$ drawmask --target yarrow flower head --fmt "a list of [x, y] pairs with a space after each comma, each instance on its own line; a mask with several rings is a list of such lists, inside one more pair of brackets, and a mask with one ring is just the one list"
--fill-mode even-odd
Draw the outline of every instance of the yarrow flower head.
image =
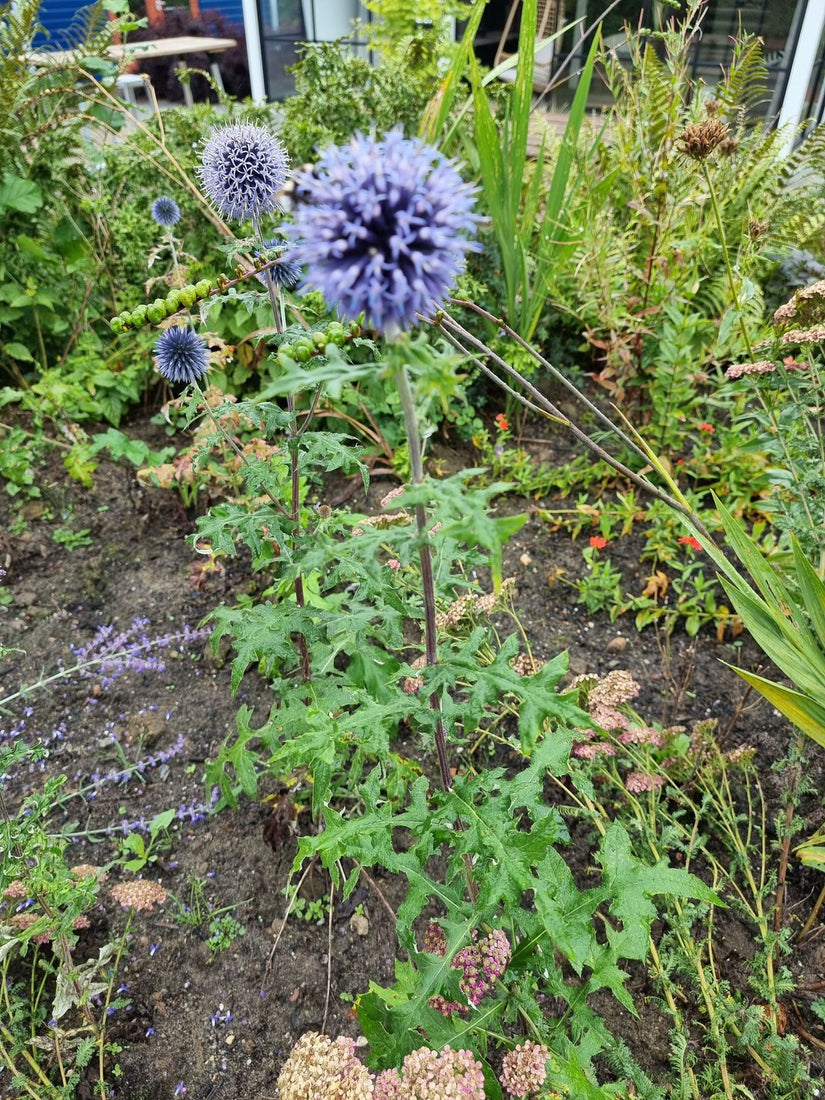
[[230, 220], [243, 221], [251, 218], [256, 220], [279, 209], [278, 195], [286, 182], [289, 170], [289, 159], [285, 148], [279, 140], [264, 127], [249, 123], [232, 123], [215, 129], [204, 148], [198, 174], [204, 190], [222, 215]]
[[152, 202], [151, 215], [155, 222], [166, 228], [171, 228], [179, 222], [181, 216], [181, 212], [177, 203], [171, 198], [167, 196], [160, 196]]
[[277, 1082], [281, 1100], [318, 1100], [322, 1097], [335, 1097], [341, 1100], [373, 1100], [373, 1078], [354, 1053], [355, 1044], [352, 1039], [341, 1037], [334, 1040], [314, 1032], [307, 1032], [296, 1043], [282, 1069]]
[[374, 1093], [375, 1100], [485, 1100], [484, 1078], [481, 1065], [469, 1050], [452, 1050], [448, 1045], [440, 1053], [423, 1047], [408, 1054], [404, 1059], [401, 1072], [391, 1069], [378, 1074], [375, 1080]]
[[500, 1078], [502, 1085], [511, 1096], [522, 1098], [538, 1092], [546, 1080], [546, 1063], [549, 1053], [547, 1047], [528, 1040], [518, 1045], [504, 1056]]
[[209, 351], [203, 339], [190, 328], [177, 326], [165, 330], [157, 341], [154, 350], [154, 355], [159, 372], [170, 382], [187, 385], [202, 378], [206, 375], [210, 363]]
[[140, 911], [147, 911], [152, 909], [154, 905], [162, 905], [167, 899], [167, 892], [161, 885], [153, 881], [138, 879], [117, 884], [111, 888], [112, 897], [124, 908]]
[[299, 207], [290, 234], [296, 242], [295, 259], [310, 270], [307, 278], [346, 319], [355, 320], [363, 312], [370, 323], [385, 333], [414, 324], [418, 312], [427, 312], [447, 295], [464, 266], [465, 253], [479, 247], [468, 238], [477, 228], [479, 217], [473, 212], [474, 192], [444, 155], [418, 139], [407, 139], [400, 130], [393, 130], [382, 139], [357, 135], [345, 146], [329, 149], [312, 172], [297, 179], [306, 202]]

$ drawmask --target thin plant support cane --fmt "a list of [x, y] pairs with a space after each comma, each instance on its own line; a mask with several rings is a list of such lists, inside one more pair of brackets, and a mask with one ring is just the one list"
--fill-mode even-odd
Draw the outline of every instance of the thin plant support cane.
[[[441, 331], [450, 344], [469, 358], [489, 378], [527, 408], [541, 416], [567, 428], [575, 438], [597, 456], [644, 491], [665, 503], [681, 514], [689, 526], [711, 542], [713, 538], [672, 479], [666, 479], [670, 493], [653, 484], [646, 475], [632, 470], [589, 436], [563, 413], [530, 382], [480, 339], [468, 331], [446, 312], [438, 311], [428, 322]], [[450, 303], [471, 310], [491, 322], [523, 348], [619, 439], [649, 466], [662, 473], [661, 463], [638, 435], [631, 429], [632, 435], [618, 426], [504, 321], [471, 302], [459, 299], [450, 299]], [[487, 365], [487, 360], [495, 364], [519, 389], [515, 389]]]

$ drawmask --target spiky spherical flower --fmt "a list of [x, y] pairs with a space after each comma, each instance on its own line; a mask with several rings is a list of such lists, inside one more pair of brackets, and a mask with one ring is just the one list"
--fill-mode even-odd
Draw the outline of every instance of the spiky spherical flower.
[[354, 1040], [342, 1037], [333, 1041], [329, 1037], [313, 1032], [307, 1032], [296, 1043], [280, 1073], [277, 1083], [281, 1100], [373, 1100], [373, 1077], [354, 1054]]
[[187, 385], [202, 378], [206, 375], [210, 362], [209, 351], [203, 339], [190, 328], [176, 326], [165, 330], [159, 338], [154, 349], [154, 357], [159, 371], [169, 382]]
[[549, 1053], [547, 1047], [528, 1040], [514, 1048], [504, 1056], [500, 1078], [501, 1083], [511, 1096], [522, 1098], [538, 1092], [546, 1080], [546, 1063]]
[[171, 228], [179, 222], [181, 215], [180, 209], [177, 203], [171, 198], [167, 196], [160, 196], [152, 202], [151, 213], [152, 218], [161, 226], [167, 228]]
[[394, 130], [381, 139], [357, 135], [345, 146], [329, 149], [312, 172], [297, 178], [305, 202], [296, 210], [296, 225], [289, 230], [296, 243], [295, 259], [309, 270], [307, 278], [346, 319], [355, 320], [362, 312], [378, 330], [391, 331], [414, 324], [417, 312], [427, 313], [449, 293], [464, 265], [466, 253], [479, 247], [467, 237], [475, 232], [479, 219], [473, 211], [474, 189], [462, 180], [454, 165], [431, 146]]
[[273, 284], [278, 287], [287, 290], [294, 288], [301, 280], [301, 267], [294, 261], [292, 251], [283, 238], [273, 238], [264, 242], [264, 251], [254, 254], [257, 262], [271, 265], [255, 277], [267, 287], [267, 274], [271, 279]]
[[484, 1079], [481, 1065], [468, 1050], [452, 1050], [448, 1045], [440, 1053], [423, 1047], [405, 1056], [400, 1075], [395, 1068], [379, 1074], [375, 1079], [374, 1100], [485, 1100]]
[[198, 174], [205, 192], [223, 216], [240, 222], [270, 214], [278, 208], [278, 195], [287, 180], [289, 168], [289, 159], [285, 148], [279, 140], [264, 127], [249, 123], [232, 123], [214, 129], [204, 148]]

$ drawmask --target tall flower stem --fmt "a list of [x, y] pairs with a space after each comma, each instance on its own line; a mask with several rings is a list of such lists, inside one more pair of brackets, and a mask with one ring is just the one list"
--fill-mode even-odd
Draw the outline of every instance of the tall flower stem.
[[[426, 512], [423, 504], [417, 504], [415, 510], [419, 539], [419, 554], [421, 567], [425, 628], [425, 652], [427, 665], [432, 666], [438, 663], [435, 597], [431, 552], [427, 537], [428, 526]], [[402, 367], [394, 376], [402, 407], [409, 450], [412, 481], [416, 486], [424, 482], [421, 440], [417, 422], [414, 397], [406, 368]], [[442, 784], [446, 792], [453, 788], [447, 753], [445, 730], [441, 713], [440, 697], [434, 692], [430, 697], [430, 706], [437, 716], [435, 731], [435, 740]]]
[[[290, 393], [287, 397], [287, 407], [291, 420], [291, 425], [287, 438], [287, 446], [290, 454], [291, 480], [290, 518], [297, 526], [300, 510], [300, 474], [298, 437], [300, 433], [296, 431], [296, 411], [294, 395]], [[263, 273], [275, 324], [276, 331], [281, 334], [285, 331], [286, 321], [283, 297], [273, 278], [270, 269]], [[301, 675], [303, 680], [309, 680], [311, 671], [309, 650], [304, 634], [298, 634], [297, 640], [301, 661]], [[296, 602], [299, 608], [305, 607], [305, 598], [302, 573], [298, 573], [294, 580], [294, 586]], [[261, 248], [265, 248], [265, 242], [259, 219], [255, 218], [253, 222], [255, 233]], [[303, 427], [306, 431], [308, 418]]]

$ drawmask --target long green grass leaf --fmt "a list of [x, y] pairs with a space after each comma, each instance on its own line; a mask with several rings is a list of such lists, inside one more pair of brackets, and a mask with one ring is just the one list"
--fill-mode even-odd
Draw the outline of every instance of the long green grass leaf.
[[443, 79], [438, 90], [427, 106], [420, 127], [420, 135], [431, 143], [436, 144], [451, 110], [472, 53], [472, 47], [488, 0], [476, 0], [468, 20], [459, 46], [455, 53], [452, 64]]
[[825, 709], [808, 696], [784, 687], [764, 678], [734, 666], [729, 666], [741, 677], [764, 697], [798, 728], [824, 748], [825, 746]]

